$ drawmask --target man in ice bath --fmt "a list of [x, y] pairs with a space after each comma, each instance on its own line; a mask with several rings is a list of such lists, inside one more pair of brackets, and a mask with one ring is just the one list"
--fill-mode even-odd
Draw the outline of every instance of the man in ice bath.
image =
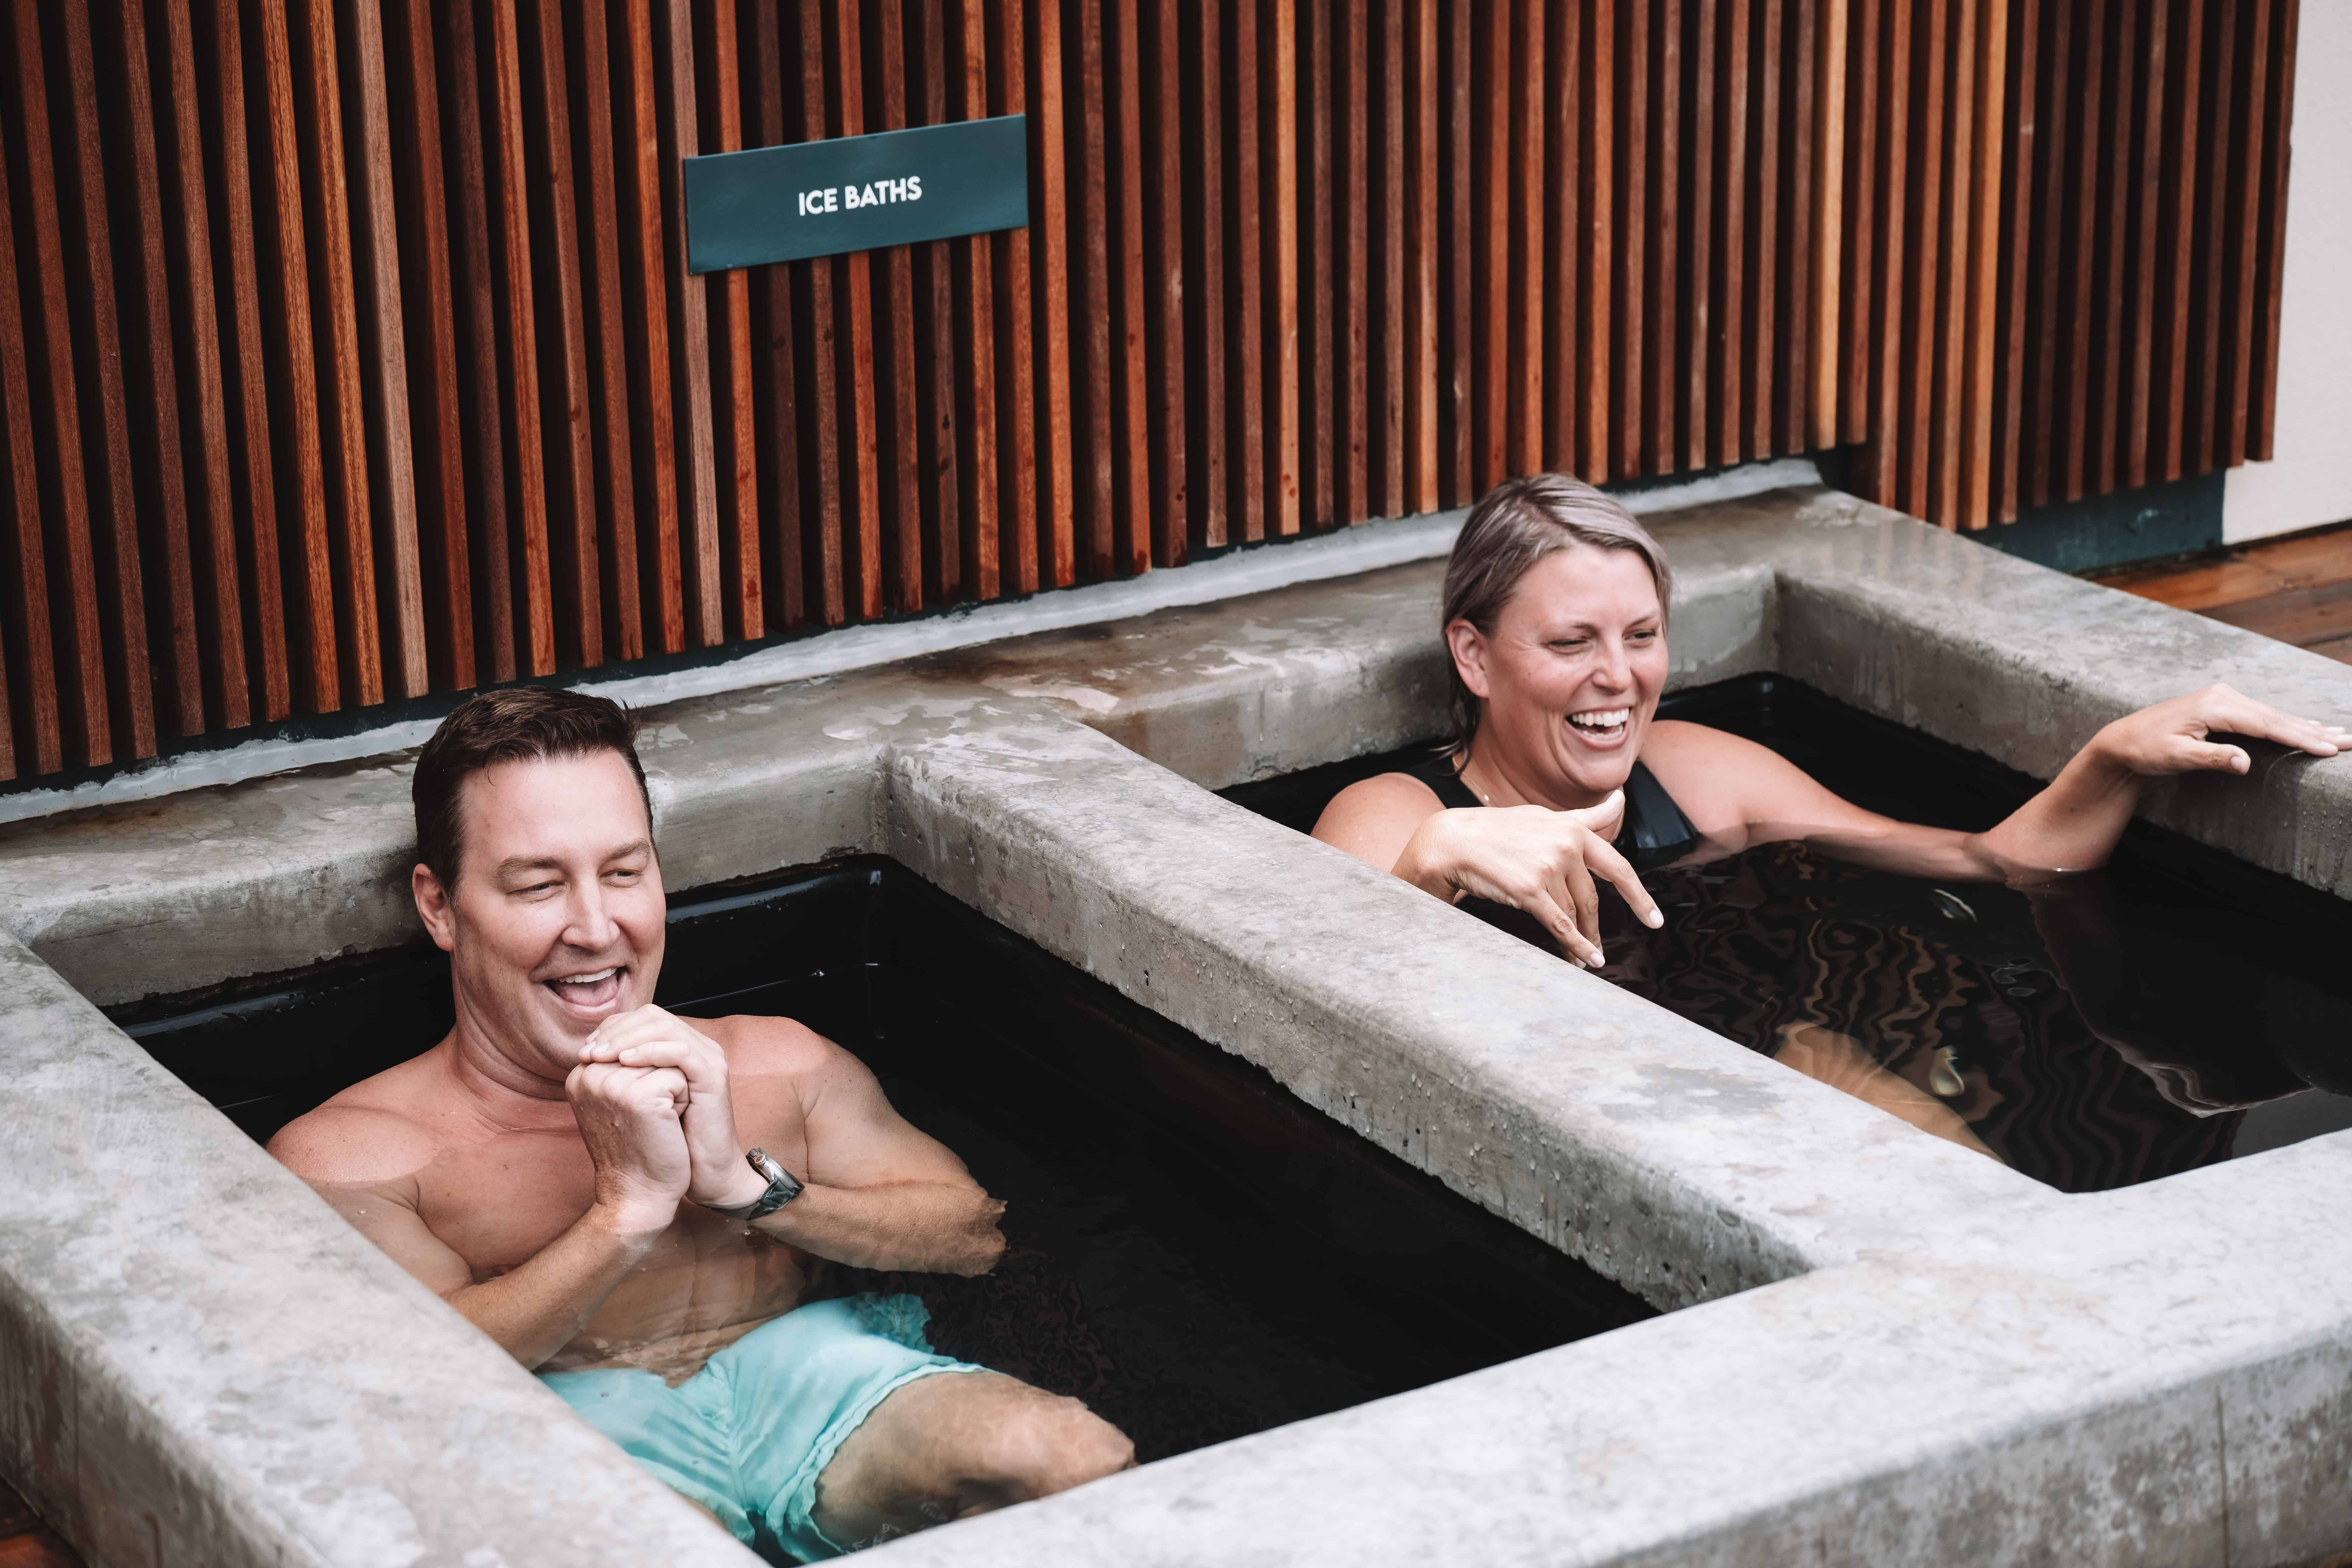
[[772, 1017], [680, 1018], [651, 1004], [664, 953], [665, 900], [632, 722], [614, 703], [562, 691], [519, 688], [473, 698], [450, 715], [423, 751], [412, 783], [420, 849], [412, 890], [427, 931], [452, 957], [456, 1027], [425, 1053], [347, 1089], [278, 1132], [269, 1148], [370, 1237], [658, 1477], [764, 1553], [809, 1559], [1084, 1483], [1132, 1463], [1128, 1439], [1080, 1404], [930, 1352], [913, 1296], [814, 1300], [828, 1261], [875, 1268], [984, 1274], [1001, 1256], [1000, 1210], [950, 1152], [900, 1119], [859, 1060], [796, 1022]]

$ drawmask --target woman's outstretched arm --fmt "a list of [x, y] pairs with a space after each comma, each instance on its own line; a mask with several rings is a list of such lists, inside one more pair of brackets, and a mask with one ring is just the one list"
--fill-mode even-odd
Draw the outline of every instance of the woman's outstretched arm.
[[1988, 880], [2049, 871], [2090, 869], [2105, 863], [2137, 808], [2142, 779], [2200, 771], [2247, 773], [2252, 760], [2242, 747], [2211, 738], [2224, 733], [2270, 741], [2325, 758], [2352, 747], [2352, 731], [2300, 719], [2217, 685], [2128, 714], [2100, 730], [2046, 787], [1995, 827], [1975, 835], [1897, 821], [1849, 804], [1767, 748], [1723, 732], [1685, 723], [1659, 722], [1644, 755], [1714, 847], [1725, 853], [1769, 840], [1801, 839], [1842, 858], [1912, 876]]

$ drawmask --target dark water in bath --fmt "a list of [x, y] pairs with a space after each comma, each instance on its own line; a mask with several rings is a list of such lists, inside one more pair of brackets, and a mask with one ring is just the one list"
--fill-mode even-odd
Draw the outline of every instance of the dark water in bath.
[[[2352, 1125], [2352, 912], [2341, 901], [2145, 824], [2136, 824], [2107, 870], [2031, 897], [1996, 885], [1929, 883], [1849, 866], [1796, 845], [1767, 845], [1715, 864], [1652, 873], [1644, 880], [1668, 918], [1658, 932], [1642, 927], [1613, 892], [1604, 892], [1605, 977], [1752, 1048], [1776, 1051], [1790, 1028], [1824, 1028], [1857, 1041], [1879, 1065], [1942, 1097], [2013, 1167], [2067, 1192], [2139, 1183]], [[1894, 816], [1971, 830], [1990, 826], [2039, 786], [1988, 759], [1856, 712], [1798, 683], [1764, 676], [1672, 696], [1660, 715], [1711, 724], [1769, 744], [1851, 800]], [[1231, 798], [1304, 829], [1339, 787], [1428, 754], [1416, 748], [1227, 791]], [[1555, 944], [1533, 921], [1503, 910], [1495, 922], [1549, 949]]]
[[[959, 1153], [992, 1194], [1007, 1201], [1008, 1258], [981, 1279], [838, 1272], [835, 1289], [913, 1289], [930, 1306], [938, 1348], [1086, 1401], [1132, 1437], [1145, 1460], [1418, 1387], [1651, 1316], [1639, 1300], [1308, 1109], [1276, 1083], [949, 899], [890, 861], [873, 858], [677, 900], [658, 1000], [691, 1016], [757, 1012], [794, 1016], [846, 1046], [873, 1067], [899, 1111]], [[429, 1047], [449, 1027], [447, 966], [437, 952], [419, 947], [334, 966], [295, 981], [112, 1010], [150, 1052], [260, 1139], [341, 1088]]]

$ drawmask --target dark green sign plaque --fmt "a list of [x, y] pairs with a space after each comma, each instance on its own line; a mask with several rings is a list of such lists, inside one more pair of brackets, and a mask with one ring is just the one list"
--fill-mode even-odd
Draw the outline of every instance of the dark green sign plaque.
[[688, 270], [700, 273], [1022, 227], [1028, 220], [1025, 116], [1015, 115], [690, 158], [683, 163]]

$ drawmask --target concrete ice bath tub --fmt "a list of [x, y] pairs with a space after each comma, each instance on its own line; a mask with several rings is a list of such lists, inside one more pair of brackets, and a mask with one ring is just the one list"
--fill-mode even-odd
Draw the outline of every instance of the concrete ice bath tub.
[[[661, 708], [648, 729], [669, 883], [685, 889], [843, 854], [880, 853], [1189, 1032], [1260, 1066], [1310, 1106], [1673, 1313], [1444, 1383], [1163, 1461], [1089, 1489], [883, 1548], [906, 1563], [1358, 1563], [1455, 1558], [1528, 1563], [2286, 1562], [2352, 1542], [2352, 1251], [2339, 1238], [2352, 1137], [2337, 1134], [2118, 1193], [2071, 1197], [1927, 1138], [1215, 797], [1211, 789], [1402, 743], [1426, 731], [1438, 700], [1433, 563]], [[14, 1114], [0, 1174], [0, 1440], [36, 1500], [100, 1563], [745, 1562], [389, 1263], [99, 1014], [96, 1007], [395, 945], [405, 937], [406, 777], [396, 758], [97, 812], [0, 835], [1, 989]], [[2057, 576], [1837, 495], [1798, 489], [1662, 519], [1683, 584], [1673, 639], [1683, 682], [1777, 668], [1862, 708], [2046, 777], [2098, 722], [2220, 674], [2267, 701], [2331, 718], [2352, 713], [2352, 673], [2315, 657]], [[2340, 898], [2352, 890], [2352, 772], [2292, 764], [2153, 792], [2150, 817]]]

